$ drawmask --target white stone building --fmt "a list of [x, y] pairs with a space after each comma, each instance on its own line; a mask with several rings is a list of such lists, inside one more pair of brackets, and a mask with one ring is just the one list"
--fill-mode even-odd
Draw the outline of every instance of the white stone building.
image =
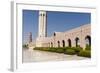
[[89, 24], [88, 24], [81, 26], [67, 31], [63, 32], [54, 32], [54, 34], [50, 37], [44, 37], [38, 38], [37, 43], [36, 42], [37, 47], [68, 47], [66, 46], [73, 47], [77, 47], [79, 45], [84, 48], [85, 48], [86, 44], [92, 45], [91, 44], [91, 25]]
[[76, 28], [63, 32], [54, 32], [54, 33], [51, 37], [47, 37], [47, 19], [46, 21], [47, 17], [46, 19], [47, 16], [46, 11], [40, 11], [39, 14], [39, 29], [38, 36], [35, 43], [35, 47], [65, 47], [70, 46], [71, 47], [75, 47], [79, 45], [84, 48], [85, 48], [86, 44], [92, 45], [91, 44], [91, 24], [86, 24]]

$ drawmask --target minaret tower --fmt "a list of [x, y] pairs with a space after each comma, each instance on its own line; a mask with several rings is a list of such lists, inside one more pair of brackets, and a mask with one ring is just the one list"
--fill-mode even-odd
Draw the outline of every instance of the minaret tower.
[[43, 47], [43, 42], [46, 37], [47, 37], [47, 16], [46, 11], [39, 11], [39, 18], [38, 31], [38, 36], [36, 40], [36, 47]]
[[47, 16], [46, 11], [39, 11], [39, 24], [38, 37], [47, 37]]

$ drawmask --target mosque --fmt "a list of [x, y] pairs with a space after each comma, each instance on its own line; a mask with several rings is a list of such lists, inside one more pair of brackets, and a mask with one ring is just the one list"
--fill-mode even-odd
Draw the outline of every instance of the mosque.
[[48, 37], [47, 36], [47, 16], [46, 11], [39, 11], [39, 18], [38, 33], [38, 37], [37, 37], [35, 42], [32, 42], [32, 35], [30, 35], [29, 40], [30, 38], [29, 43], [30, 41], [29, 46], [29, 47], [33, 47], [31, 48], [36, 47], [67, 47], [67, 46], [71, 47], [75, 47], [79, 46], [85, 49], [86, 45], [86, 44], [91, 45], [91, 24], [86, 24], [76, 28], [63, 32], [54, 32], [52, 36]]

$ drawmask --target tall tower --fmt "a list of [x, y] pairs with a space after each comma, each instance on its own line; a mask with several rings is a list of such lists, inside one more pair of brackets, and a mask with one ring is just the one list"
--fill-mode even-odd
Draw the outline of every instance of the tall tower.
[[29, 43], [33, 42], [32, 41], [32, 32], [30, 32], [29, 35]]
[[46, 11], [39, 11], [39, 24], [38, 37], [46, 37], [47, 35], [47, 16]]
[[42, 11], [44, 10], [40, 11], [39, 12], [39, 22], [38, 26], [39, 24], [38, 29], [38, 36], [36, 40], [36, 47], [43, 47], [43, 42], [45, 38], [46, 36], [47, 38], [47, 16], [46, 11]]

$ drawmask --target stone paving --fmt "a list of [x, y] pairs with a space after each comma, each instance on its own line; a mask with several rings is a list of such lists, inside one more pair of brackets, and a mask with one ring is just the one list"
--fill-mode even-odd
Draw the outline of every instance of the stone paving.
[[23, 49], [23, 62], [26, 62], [24, 63], [29, 62], [37, 62], [50, 61], [62, 61], [75, 60], [79, 60], [88, 59], [90, 58], [81, 57], [74, 55], [70, 55], [55, 53], [50, 52], [35, 50], [27, 49]]

